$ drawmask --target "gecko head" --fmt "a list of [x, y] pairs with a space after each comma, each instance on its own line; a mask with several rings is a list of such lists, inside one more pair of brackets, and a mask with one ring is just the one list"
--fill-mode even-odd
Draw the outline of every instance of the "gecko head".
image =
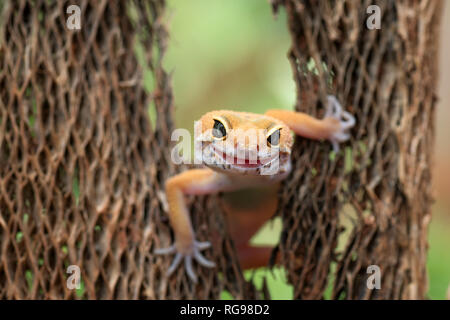
[[268, 116], [243, 112], [222, 110], [210, 112], [204, 115], [196, 125], [196, 143], [200, 150], [196, 149], [196, 157], [201, 157], [201, 162], [212, 169], [232, 174], [259, 175], [275, 175], [286, 174], [290, 169], [290, 156], [293, 139], [290, 129], [281, 121]]

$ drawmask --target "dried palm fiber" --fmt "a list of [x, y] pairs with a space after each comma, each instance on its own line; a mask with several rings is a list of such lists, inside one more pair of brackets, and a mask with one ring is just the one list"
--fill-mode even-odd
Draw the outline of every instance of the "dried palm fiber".
[[[182, 269], [174, 278], [163, 277], [170, 261], [153, 255], [153, 250], [172, 241], [163, 201], [163, 188], [166, 178], [182, 168], [175, 168], [170, 158], [170, 136], [173, 129], [172, 114], [172, 94], [169, 78], [161, 66], [168, 39], [163, 17], [165, 1], [20, 1], [3, 2], [0, 38], [0, 297], [12, 299], [58, 298], [119, 299], [169, 299], [218, 297], [224, 288], [237, 297], [251, 297], [252, 286], [245, 282], [237, 264], [233, 247], [220, 225], [222, 217], [213, 200], [199, 199], [194, 211], [209, 211], [217, 214], [194, 215], [200, 240], [217, 233], [213, 259], [219, 263], [218, 270], [222, 272], [222, 282], [217, 272], [198, 270], [203, 282], [196, 287], [186, 279]], [[66, 29], [66, 8], [73, 3], [81, 8], [81, 30]], [[82, 286], [78, 291], [66, 288], [68, 265], [80, 266]], [[148, 116], [149, 107], [156, 111], [151, 126]]]
[[[294, 285], [294, 297], [300, 299], [321, 299], [329, 283], [332, 299], [423, 299], [427, 291], [426, 258], [427, 246], [427, 229], [431, 216], [431, 177], [430, 170], [434, 137], [434, 116], [436, 101], [437, 56], [441, 1], [351, 1], [315, 1], [274, 0], [272, 4], [275, 12], [282, 6], [286, 9], [292, 42], [288, 57], [292, 67], [298, 92], [296, 109], [321, 117], [324, 113], [325, 98], [328, 93], [335, 94], [341, 102], [357, 119], [357, 125], [352, 131], [352, 140], [344, 145], [338, 155], [330, 153], [330, 146], [304, 140], [297, 140], [294, 150], [294, 170], [282, 189], [279, 211], [285, 224], [279, 247], [289, 280]], [[381, 272], [381, 290], [370, 290], [367, 285], [369, 265], [378, 265]], [[365, 23], [371, 15], [366, 12], [369, 5], [377, 5], [381, 10], [381, 29], [369, 29]]]

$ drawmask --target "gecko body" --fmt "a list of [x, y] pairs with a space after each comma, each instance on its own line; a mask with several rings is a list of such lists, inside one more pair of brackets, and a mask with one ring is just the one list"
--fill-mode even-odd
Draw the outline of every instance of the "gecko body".
[[[176, 254], [167, 272], [168, 275], [172, 274], [184, 259], [186, 273], [192, 281], [196, 282], [197, 278], [193, 268], [193, 260], [206, 267], [212, 268], [216, 265], [204, 257], [200, 252], [210, 247], [210, 242], [197, 242], [185, 201], [185, 195], [202, 195], [234, 191], [246, 188], [280, 182], [288, 176], [291, 170], [291, 153], [293, 142], [293, 133], [299, 136], [316, 140], [329, 140], [337, 152], [340, 143], [349, 139], [348, 130], [355, 125], [355, 118], [343, 109], [334, 96], [329, 96], [327, 110], [324, 119], [318, 119], [301, 112], [278, 110], [270, 110], [263, 115], [225, 110], [211, 111], [201, 117], [199, 134], [195, 138], [200, 145], [200, 152], [196, 155], [206, 168], [185, 171], [168, 179], [166, 183], [166, 197], [168, 204], [169, 218], [175, 234], [175, 243], [170, 247], [156, 250], [155, 254]], [[245, 247], [246, 252], [251, 247]]]

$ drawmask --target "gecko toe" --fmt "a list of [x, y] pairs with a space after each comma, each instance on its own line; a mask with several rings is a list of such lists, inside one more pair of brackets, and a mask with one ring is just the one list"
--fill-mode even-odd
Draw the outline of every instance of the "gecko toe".
[[339, 144], [336, 140], [331, 140], [332, 145], [333, 149], [334, 152], [337, 153], [338, 153], [340, 149]]
[[350, 137], [350, 134], [345, 132], [339, 132], [335, 134], [334, 137], [336, 141], [341, 142], [347, 141]]
[[196, 242], [195, 244], [198, 249], [199, 250], [203, 250], [211, 247], [211, 243], [208, 241], [204, 241], [206, 242]]
[[338, 120], [341, 127], [328, 138], [332, 144], [334, 152], [338, 153], [339, 149], [339, 143], [344, 142], [350, 139], [350, 135], [347, 131], [355, 125], [356, 121], [353, 115], [346, 111], [344, 111], [341, 105], [334, 95], [327, 96], [328, 102], [325, 118], [333, 118]]
[[177, 268], [183, 258], [183, 255], [181, 253], [177, 253], [175, 256], [175, 257], [167, 272], [167, 275], [170, 276]]
[[190, 255], [185, 257], [185, 267], [188, 277], [195, 283], [197, 283], [197, 277], [193, 269], [192, 262], [192, 255], [191, 257]]
[[162, 248], [154, 250], [154, 254], [158, 255], [162, 255], [171, 254], [175, 252], [176, 250], [175, 245], [173, 245], [167, 248]]
[[356, 121], [355, 120], [354, 116], [348, 112], [343, 110], [342, 115], [343, 120], [341, 120], [341, 124], [343, 129], [348, 129], [354, 126]]
[[216, 267], [214, 266], [217, 265], [213, 262], [206, 259], [199, 251], [195, 251], [194, 256], [197, 262], [203, 266], [210, 268]]
[[339, 117], [342, 113], [342, 107], [340, 103], [338, 101], [335, 96], [331, 95], [327, 96], [328, 104], [325, 117]]

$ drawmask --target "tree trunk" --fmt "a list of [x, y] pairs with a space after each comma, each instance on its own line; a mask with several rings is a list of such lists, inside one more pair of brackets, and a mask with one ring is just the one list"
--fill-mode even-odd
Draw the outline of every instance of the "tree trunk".
[[[214, 239], [214, 260], [218, 262], [221, 275], [197, 268], [203, 282], [195, 287], [180, 268], [176, 276], [169, 279], [164, 276], [171, 260], [151, 254], [155, 249], [169, 245], [173, 240], [165, 208], [164, 183], [167, 177], [184, 168], [174, 166], [170, 156], [170, 140], [173, 127], [170, 79], [162, 68], [167, 36], [164, 24], [165, 0], [133, 1], [82, 0], [74, 1], [1, 1], [2, 16], [0, 30], [0, 298], [19, 299], [54, 298], [121, 299], [150, 299], [217, 298], [225, 288], [237, 298], [252, 297], [255, 293], [252, 284], [244, 281], [231, 240], [227, 235], [223, 218], [214, 198], [196, 199], [192, 212], [208, 212], [193, 215], [199, 238]], [[70, 15], [65, 12], [72, 3], [81, 8], [81, 30], [68, 30], [66, 21]], [[68, 269], [72, 265], [78, 267], [81, 273], [80, 289], [74, 291], [66, 283], [77, 284]]]
[[[56, 298], [121, 298], [163, 298], [169, 295], [168, 288], [156, 291], [154, 283], [160, 283], [161, 267], [152, 267], [156, 260], [150, 250], [160, 243], [156, 231], [165, 225], [159, 197], [165, 178], [175, 171], [166, 148], [172, 128], [171, 108], [172, 98], [168, 78], [160, 66], [166, 43], [166, 33], [161, 21], [165, 1], [148, 1], [145, 6], [139, 1], [21, 1], [5, 1], [1, 20], [0, 47], [0, 297], [17, 299]], [[66, 9], [71, 3], [81, 7], [81, 30], [69, 30], [66, 26]], [[68, 265], [77, 265], [81, 272], [81, 289], [71, 291], [66, 285]], [[144, 69], [151, 73], [153, 87], [147, 93], [142, 82]], [[138, 34], [145, 51], [139, 64], [134, 51]], [[152, 128], [148, 120], [148, 107], [157, 108], [156, 125]]]
[[[436, 94], [438, 35], [441, 1], [432, 1], [306, 1], [273, 1], [274, 11], [282, 4], [287, 12], [289, 29], [292, 36], [292, 45], [289, 56], [298, 90], [296, 109], [319, 117], [323, 115], [326, 94], [335, 94], [344, 107], [357, 117], [357, 125], [352, 131], [352, 138], [337, 155], [331, 154], [331, 147], [307, 141], [297, 141], [294, 150], [294, 171], [282, 189], [280, 210], [285, 226], [279, 248], [297, 299], [319, 299], [323, 297], [331, 273], [332, 283], [331, 299], [423, 299], [427, 291], [426, 258], [427, 246], [427, 229], [431, 216], [431, 175]], [[365, 10], [374, 3], [381, 9], [381, 29], [370, 29], [365, 26], [370, 15]], [[369, 289], [366, 282], [373, 271], [367, 270], [370, 265], [379, 266], [381, 274], [381, 289]]]

